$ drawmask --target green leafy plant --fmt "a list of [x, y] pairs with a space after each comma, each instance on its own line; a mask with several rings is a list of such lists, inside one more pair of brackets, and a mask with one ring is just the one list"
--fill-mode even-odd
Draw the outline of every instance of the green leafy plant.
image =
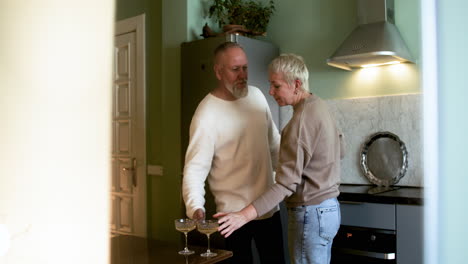
[[209, 18], [213, 17], [221, 28], [226, 25], [242, 25], [249, 30], [256, 32], [266, 32], [267, 27], [271, 17], [275, 10], [274, 0], [270, 0], [268, 5], [264, 5], [260, 2], [251, 0], [247, 1], [239, 0], [213, 0], [213, 4], [209, 7]]

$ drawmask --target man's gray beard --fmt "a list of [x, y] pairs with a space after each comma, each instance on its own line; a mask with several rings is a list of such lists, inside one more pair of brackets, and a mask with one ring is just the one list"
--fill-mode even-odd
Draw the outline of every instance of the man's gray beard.
[[238, 88], [234, 85], [230, 86], [225, 87], [231, 92], [231, 93], [235, 98], [239, 99], [244, 97], [247, 96], [248, 92], [248, 88], [246, 84], [243, 88]]

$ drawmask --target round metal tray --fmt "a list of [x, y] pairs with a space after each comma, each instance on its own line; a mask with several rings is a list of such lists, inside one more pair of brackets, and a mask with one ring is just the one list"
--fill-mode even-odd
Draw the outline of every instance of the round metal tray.
[[379, 132], [370, 136], [365, 143], [361, 146], [360, 161], [361, 169], [369, 181], [379, 186], [390, 186], [399, 182], [405, 175], [408, 167], [408, 153], [404, 142], [400, 140], [398, 136], [390, 132]]

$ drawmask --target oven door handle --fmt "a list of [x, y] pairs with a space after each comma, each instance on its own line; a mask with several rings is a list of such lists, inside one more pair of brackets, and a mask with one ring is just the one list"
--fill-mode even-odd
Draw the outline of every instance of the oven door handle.
[[394, 253], [385, 253], [366, 251], [358, 250], [354, 249], [344, 248], [335, 248], [335, 250], [341, 253], [352, 255], [355, 255], [368, 257], [380, 259], [390, 260], [394, 260], [396, 254]]
[[342, 204], [346, 204], [355, 205], [359, 205], [364, 204], [364, 202], [348, 201], [338, 201]]

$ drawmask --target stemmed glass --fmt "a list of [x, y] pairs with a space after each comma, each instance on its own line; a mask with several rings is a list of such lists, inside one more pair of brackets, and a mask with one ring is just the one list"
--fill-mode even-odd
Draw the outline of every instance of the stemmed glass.
[[187, 246], [187, 239], [188, 233], [196, 228], [196, 224], [195, 220], [189, 219], [176, 219], [175, 222], [175, 226], [176, 230], [177, 230], [184, 233], [185, 237], [185, 246], [184, 250], [178, 252], [179, 254], [184, 255], [189, 255], [195, 253], [193, 250], [189, 250]]
[[208, 245], [207, 251], [201, 254], [199, 254], [203, 257], [212, 257], [217, 255], [217, 253], [211, 252], [210, 249], [210, 235], [215, 232], [218, 231], [219, 224], [218, 224], [217, 220], [199, 220], [197, 223], [197, 230], [202, 233], [207, 235]]

